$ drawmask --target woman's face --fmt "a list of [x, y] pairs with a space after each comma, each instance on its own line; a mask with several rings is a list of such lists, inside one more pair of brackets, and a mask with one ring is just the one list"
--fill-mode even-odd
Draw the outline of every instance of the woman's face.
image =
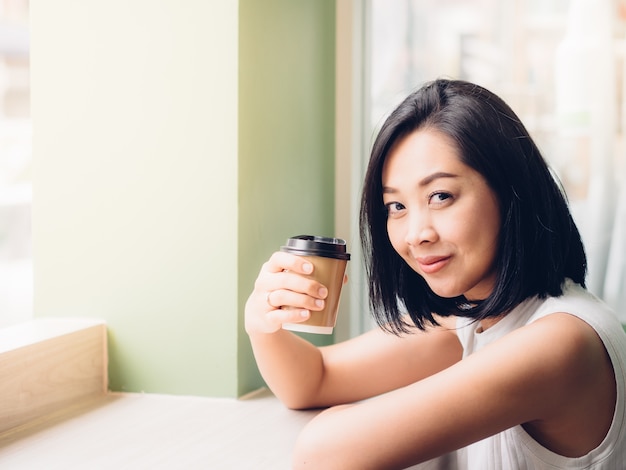
[[490, 189], [482, 175], [460, 161], [458, 150], [445, 135], [431, 128], [413, 132], [396, 143], [387, 157], [382, 171], [383, 199], [388, 212], [387, 227], [389, 238], [394, 248], [410, 267], [424, 278], [434, 293], [447, 298], [465, 295], [468, 300], [478, 300], [486, 298], [493, 289], [495, 281], [495, 262], [500, 226], [499, 208], [495, 193]]

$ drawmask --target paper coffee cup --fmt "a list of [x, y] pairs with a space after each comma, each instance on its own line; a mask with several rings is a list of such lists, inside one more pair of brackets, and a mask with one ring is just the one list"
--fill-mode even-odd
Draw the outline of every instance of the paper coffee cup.
[[336, 321], [341, 291], [346, 268], [350, 255], [346, 250], [346, 242], [342, 239], [308, 235], [299, 235], [288, 239], [286, 245], [281, 247], [281, 251], [298, 255], [309, 260], [314, 266], [313, 272], [309, 277], [318, 281], [328, 289], [328, 295], [325, 301], [325, 308], [321, 311], [312, 311], [309, 319], [300, 323], [285, 323], [282, 327], [287, 330], [322, 334], [332, 334]]

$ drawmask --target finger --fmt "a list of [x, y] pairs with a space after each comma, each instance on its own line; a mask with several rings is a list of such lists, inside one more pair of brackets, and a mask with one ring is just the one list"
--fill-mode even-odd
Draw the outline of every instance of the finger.
[[[328, 293], [328, 289], [323, 285], [314, 279], [291, 271], [271, 272], [265, 272], [261, 273], [255, 282], [255, 291], [258, 293], [265, 293], [275, 291], [292, 291], [296, 293], [303, 294], [316, 298], [323, 299], [327, 297]], [[272, 297], [272, 304], [278, 305], [274, 297]]]
[[272, 272], [274, 273], [284, 271], [292, 271], [301, 274], [307, 275], [312, 273], [314, 269], [313, 264], [305, 258], [288, 253], [279, 251], [274, 253], [270, 258], [263, 266], [262, 271]]
[[314, 279], [290, 272], [275, 273], [271, 279], [267, 279], [269, 283], [268, 290], [286, 290], [320, 299], [325, 299], [328, 294], [328, 289], [318, 281]]
[[[249, 333], [273, 333], [281, 329], [283, 323], [295, 323], [303, 321], [310, 317], [310, 311], [304, 309], [290, 308], [278, 309], [268, 304], [266, 300], [266, 295], [258, 293], [251, 296], [246, 303], [245, 316], [245, 330]], [[270, 302], [274, 305], [274, 294], [269, 295]]]
[[294, 308], [307, 310], [320, 311], [325, 307], [325, 300], [305, 294], [283, 289], [272, 291], [266, 296], [266, 301], [271, 309]]
[[267, 321], [276, 325], [282, 326], [282, 324], [287, 323], [299, 323], [305, 321], [310, 318], [310, 311], [303, 309], [297, 309], [289, 308], [287, 309], [275, 310], [268, 313], [266, 316]]
[[281, 308], [281, 306], [272, 302], [271, 296], [275, 291], [269, 291], [266, 293], [265, 300], [267, 304], [272, 310], [279, 309]]

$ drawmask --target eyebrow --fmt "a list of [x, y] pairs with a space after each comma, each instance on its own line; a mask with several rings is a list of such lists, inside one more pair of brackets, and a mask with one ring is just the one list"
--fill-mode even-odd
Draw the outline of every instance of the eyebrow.
[[[453, 174], [445, 172], [436, 172], [432, 174], [425, 177], [419, 181], [418, 186], [424, 187], [430, 184], [434, 181], [438, 179], [445, 178], [458, 178], [458, 175]], [[389, 187], [385, 186], [383, 189], [383, 194], [388, 193], [393, 193], [395, 192], [394, 188]]]
[[455, 178], [459, 176], [454, 174], [443, 172], [437, 172], [423, 178], [419, 183], [419, 186], [426, 186], [433, 182], [434, 181], [441, 178]]

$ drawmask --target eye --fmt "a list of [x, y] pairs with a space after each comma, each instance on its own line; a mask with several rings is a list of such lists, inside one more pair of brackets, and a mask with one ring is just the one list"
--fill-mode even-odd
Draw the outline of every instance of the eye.
[[450, 193], [438, 191], [432, 193], [428, 196], [428, 200], [430, 205], [439, 206], [449, 203], [453, 197]]
[[392, 202], [385, 204], [385, 206], [388, 217], [392, 217], [397, 216], [402, 213], [402, 212], [405, 208], [406, 207], [402, 204], [398, 202]]

